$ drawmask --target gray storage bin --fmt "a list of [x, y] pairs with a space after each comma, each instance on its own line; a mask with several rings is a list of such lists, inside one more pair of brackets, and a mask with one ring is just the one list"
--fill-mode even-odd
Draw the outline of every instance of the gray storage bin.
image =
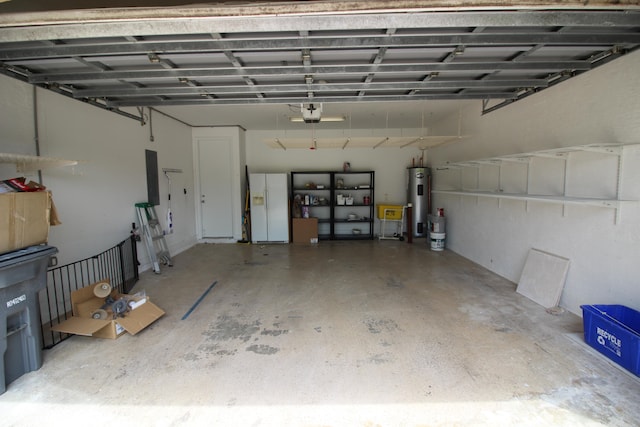
[[54, 247], [43, 245], [29, 247], [0, 255], [0, 353], [3, 357], [0, 372], [0, 395], [6, 391], [6, 386], [24, 374], [39, 369], [42, 365], [42, 345], [40, 311], [38, 292], [46, 286], [46, 278], [47, 268], [53, 255], [59, 251]]

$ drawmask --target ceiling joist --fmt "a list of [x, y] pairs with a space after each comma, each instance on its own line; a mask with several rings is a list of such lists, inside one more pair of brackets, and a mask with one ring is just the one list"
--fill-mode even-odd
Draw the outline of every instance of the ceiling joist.
[[469, 46], [484, 47], [497, 45], [504, 46], [576, 46], [635, 45], [640, 43], [640, 32], [622, 32], [594, 33], [588, 30], [580, 33], [520, 32], [513, 31], [493, 33], [486, 31], [482, 33], [465, 33], [445, 34], [376, 36], [371, 34], [354, 36], [345, 34], [341, 37], [320, 36], [316, 37], [289, 37], [273, 34], [268, 38], [242, 38], [218, 40], [210, 39], [199, 40], [141, 41], [131, 42], [127, 40], [117, 41], [86, 41], [80, 44], [64, 44], [48, 46], [26, 46], [22, 45], [6, 46], [0, 50], [0, 60], [4, 61], [54, 58], [78, 56], [86, 57], [91, 56], [133, 55], [151, 52], [158, 54], [182, 54], [228, 52], [300, 50], [320, 49], [411, 48], [430, 46], [446, 47], [451, 46]]
[[177, 8], [158, 11], [130, 8], [125, 13], [116, 9], [111, 17], [108, 9], [76, 12], [71, 19], [68, 14], [59, 15], [48, 11], [41, 14], [9, 15], [0, 20], [0, 40], [11, 42], [42, 40], [130, 36], [175, 36], [187, 34], [208, 34], [214, 27], [218, 33], [236, 33], [249, 30], [258, 33], [279, 32], [359, 30], [398, 28], [410, 29], [431, 28], [466, 28], [479, 26], [512, 28], [527, 27], [531, 28], [540, 27], [636, 27], [638, 6], [617, 3], [611, 6], [612, 10], [592, 10], [584, 8], [584, 1], [578, 1], [575, 6], [578, 10], [555, 9], [551, 5], [545, 10], [456, 10], [451, 12], [442, 10], [414, 10], [409, 13], [405, 10], [394, 11], [387, 3], [388, 10], [382, 13], [343, 10], [339, 13], [307, 14], [274, 14], [267, 16], [255, 16], [256, 12], [240, 15], [236, 9], [227, 16], [217, 12], [222, 8]]
[[[206, 8], [189, 8], [191, 15], [171, 16], [176, 10], [168, 8], [162, 16], [140, 10], [112, 19], [104, 20], [113, 11], [105, 9], [98, 20], [93, 11], [78, 11], [76, 18], [84, 17], [86, 22], [60, 21], [53, 25], [17, 25], [18, 16], [0, 16], [0, 73], [109, 109], [178, 105], [289, 104], [482, 99], [485, 113], [507, 105], [598, 66], [640, 46], [640, 10], [622, 7], [609, 10], [485, 10], [401, 10], [391, 7], [386, 11], [358, 12], [359, 8], [332, 13], [249, 15], [250, 6], [240, 7], [244, 12], [238, 16], [224, 15], [231, 5]], [[305, 7], [298, 2], [291, 2], [290, 9]]]

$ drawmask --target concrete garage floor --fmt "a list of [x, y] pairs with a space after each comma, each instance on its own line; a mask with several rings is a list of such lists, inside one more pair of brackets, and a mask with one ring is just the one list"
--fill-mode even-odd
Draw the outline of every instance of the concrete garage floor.
[[[110, 340], [74, 337], [44, 352], [44, 367], [15, 380], [0, 398], [1, 425], [44, 425], [172, 426], [176, 425], [231, 426], [300, 426], [579, 425], [640, 425], [640, 380], [616, 367], [581, 342], [582, 319], [570, 313], [554, 315], [515, 292], [515, 285], [451, 252], [431, 252], [422, 239], [411, 245], [399, 241], [323, 242], [316, 247], [287, 245], [201, 244], [175, 257], [173, 268], [163, 268], [162, 274], [144, 273], [134, 291], [145, 290], [167, 315], [139, 334]], [[214, 281], [216, 285], [185, 320], [180, 320]]]

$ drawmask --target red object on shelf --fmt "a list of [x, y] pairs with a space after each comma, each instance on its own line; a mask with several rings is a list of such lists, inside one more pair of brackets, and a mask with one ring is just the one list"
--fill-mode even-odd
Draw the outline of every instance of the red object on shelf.
[[47, 189], [36, 182], [31, 181], [27, 183], [25, 177], [20, 177], [18, 178], [12, 178], [4, 181], [0, 181], [3, 185], [4, 191], [0, 191], [1, 192], [28, 192], [43, 191]]

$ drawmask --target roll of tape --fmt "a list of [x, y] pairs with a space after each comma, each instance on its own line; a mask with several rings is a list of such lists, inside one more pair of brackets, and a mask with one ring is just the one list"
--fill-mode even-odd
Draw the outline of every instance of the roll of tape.
[[96, 297], [101, 298], [106, 298], [111, 293], [112, 289], [110, 283], [106, 282], [98, 282], [94, 287], [93, 292]]
[[102, 320], [106, 320], [108, 316], [108, 314], [106, 310], [102, 309], [96, 309], [91, 315], [92, 318]]

